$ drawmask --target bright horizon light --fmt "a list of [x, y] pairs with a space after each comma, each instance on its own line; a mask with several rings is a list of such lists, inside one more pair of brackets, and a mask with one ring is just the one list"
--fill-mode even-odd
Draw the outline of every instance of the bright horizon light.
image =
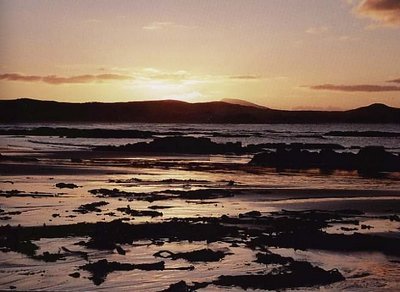
[[31, 1], [0, 1], [0, 99], [12, 99], [22, 97], [75, 102], [96, 101], [105, 102], [172, 99], [194, 102], [211, 101], [227, 98], [241, 99], [276, 109], [347, 109], [378, 102], [400, 108], [400, 7], [390, 5], [391, 0], [380, 0], [379, 8], [374, 0], [296, 1], [292, 0], [272, 1], [257, 0], [185, 1], [178, 0], [96, 1], [47, 1], [43, 0]]

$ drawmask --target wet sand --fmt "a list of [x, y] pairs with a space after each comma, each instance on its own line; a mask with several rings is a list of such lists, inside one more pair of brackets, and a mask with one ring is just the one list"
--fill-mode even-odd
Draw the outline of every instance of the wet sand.
[[363, 177], [354, 172], [338, 171], [327, 174], [317, 170], [278, 172], [272, 169], [247, 165], [251, 157], [230, 155], [132, 155], [89, 151], [18, 153], [14, 151], [8, 153], [10, 159], [0, 162], [0, 187], [1, 247], [0, 290], [55, 290], [84, 291], [96, 289], [109, 289], [145, 291], [160, 291], [176, 287], [206, 291], [256, 289], [309, 289], [394, 290], [400, 288], [397, 280], [400, 274], [399, 254], [396, 248], [400, 242], [400, 181], [397, 173], [385, 174], [378, 177]]

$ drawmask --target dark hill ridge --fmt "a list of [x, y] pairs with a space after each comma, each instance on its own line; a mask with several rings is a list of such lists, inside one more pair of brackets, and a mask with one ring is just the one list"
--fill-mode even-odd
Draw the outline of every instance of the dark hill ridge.
[[227, 103], [240, 105], [245, 106], [259, 108], [267, 109], [268, 108], [254, 103], [252, 103], [244, 100], [238, 99], [229, 98], [225, 98], [220, 101], [223, 102]]
[[132, 122], [157, 123], [288, 123], [400, 123], [400, 109], [391, 107], [381, 104], [374, 104], [369, 106], [347, 111], [297, 111], [277, 110], [266, 108], [259, 108], [222, 102], [189, 103], [180, 101], [169, 100], [107, 103], [94, 102], [86, 103], [73, 103], [35, 100], [31, 99], [0, 100], [0, 123], [15, 122]]

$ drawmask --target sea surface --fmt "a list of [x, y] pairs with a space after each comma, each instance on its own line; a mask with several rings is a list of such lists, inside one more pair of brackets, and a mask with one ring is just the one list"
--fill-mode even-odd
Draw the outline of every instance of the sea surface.
[[[249, 168], [247, 164], [253, 155], [166, 155], [90, 156], [92, 146], [119, 145], [153, 140], [153, 138], [178, 135], [209, 138], [218, 143], [241, 142], [243, 146], [251, 144], [272, 143], [338, 144], [345, 147], [341, 151], [358, 152], [362, 146], [383, 146], [390, 152], [400, 154], [400, 134], [389, 138], [385, 133], [400, 133], [400, 124], [324, 124], [318, 125], [296, 124], [132, 124], [38, 123], [32, 124], [1, 124], [0, 129], [33, 129], [38, 127], [85, 129], [133, 130], [155, 132], [153, 137], [146, 139], [82, 138], [0, 135], [0, 154], [18, 159], [1, 161], [0, 208], [8, 217], [0, 212], [0, 225], [23, 226], [54, 226], [84, 222], [105, 222], [128, 217], [116, 209], [127, 207], [138, 210], [149, 210], [153, 207], [161, 207], [162, 216], [154, 217], [139, 216], [126, 219], [130, 224], [161, 223], [176, 218], [218, 218], [224, 215], [235, 216], [251, 211], [259, 211], [264, 217], [285, 210], [293, 211], [316, 210], [332, 211], [349, 209], [361, 211], [357, 225], [333, 224], [323, 230], [328, 233], [350, 235], [356, 233], [382, 236], [386, 238], [400, 238], [400, 222], [388, 218], [400, 214], [400, 173], [385, 173], [379, 176], [362, 176], [355, 172], [338, 171], [327, 173], [316, 170], [301, 171]], [[102, 259], [127, 263], [150, 263], [158, 260], [152, 255], [161, 249], [177, 252], [198, 250], [205, 247], [229, 252], [222, 261], [189, 263], [184, 260], [164, 259], [170, 270], [158, 271], [119, 271], [110, 273], [102, 284], [95, 286], [88, 272], [78, 268], [88, 262], [81, 258], [70, 256], [55, 262], [44, 262], [13, 251], [0, 251], [0, 290], [70, 291], [113, 290], [133, 291], [160, 291], [184, 279], [187, 283], [211, 281], [220, 275], [259, 274], [272, 269], [254, 262], [256, 253], [242, 244], [234, 245], [225, 241], [209, 242], [188, 241], [166, 242], [144, 240], [121, 246], [127, 252], [124, 256], [113, 250], [98, 250], [75, 245], [88, 238], [65, 237], [61, 238], [44, 238], [32, 241], [40, 247], [38, 254], [43, 252], [58, 253], [64, 247], [70, 250], [87, 252], [91, 263]], [[293, 248], [271, 247], [269, 251], [298, 260], [306, 261], [325, 269], [338, 269], [347, 280], [329, 285], [293, 289], [298, 290], [400, 291], [400, 258], [377, 251], [336, 251], [320, 248], [301, 250]], [[93, 189], [117, 189], [123, 192], [154, 194], [169, 191], [231, 191], [234, 196], [205, 199], [186, 199], [174, 198], [160, 201], [132, 200], [126, 197], [97, 197], [91, 193]], [[75, 212], [80, 206], [97, 201], [104, 201], [108, 203], [98, 211], [83, 214]], [[381, 137], [358, 137], [361, 135], [333, 136], [332, 131], [349, 132], [372, 132]], [[238, 287], [223, 287], [212, 285], [198, 291], [244, 291]], [[74, 183], [76, 188], [58, 188], [57, 183]], [[80, 278], [67, 276], [74, 272], [80, 272]], [[190, 264], [194, 265], [194, 270], [181, 270]], [[73, 160], [74, 152], [80, 159]], [[362, 224], [372, 228], [361, 228]]]
[[[379, 145], [396, 152], [400, 152], [400, 124], [321, 124], [317, 125], [311, 124], [158, 124], [146, 123], [142, 124], [116, 123], [39, 123], [27, 124], [0, 124], [0, 129], [31, 129], [42, 127], [58, 128], [62, 127], [80, 129], [135, 130], [157, 132], [157, 136], [162, 137], [167, 133], [176, 132], [183, 135], [198, 137], [210, 137], [213, 141], [222, 143], [231, 142], [240, 142], [244, 145], [264, 143], [332, 143], [339, 144], [347, 148]], [[152, 139], [98, 139], [55, 137], [42, 137], [32, 136], [18, 137], [2, 136], [0, 147], [19, 147], [29, 149], [49, 149], [53, 150], [62, 149], [69, 149], [77, 147], [89, 147], [95, 145], [120, 145], [130, 143]], [[332, 131], [340, 131], [344, 132], [355, 131], [361, 132], [370, 131], [399, 133], [399, 137], [340, 137], [328, 135]]]

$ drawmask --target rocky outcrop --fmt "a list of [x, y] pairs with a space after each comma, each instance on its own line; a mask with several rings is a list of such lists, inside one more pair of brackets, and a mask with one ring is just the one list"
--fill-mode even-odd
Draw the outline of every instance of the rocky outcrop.
[[312, 152], [295, 148], [290, 149], [280, 148], [275, 151], [268, 151], [255, 155], [250, 162], [251, 165], [271, 167], [282, 169], [306, 169], [315, 168], [333, 170], [357, 170], [360, 172], [373, 172], [396, 171], [400, 171], [400, 156], [387, 152], [383, 147], [377, 146], [369, 146], [359, 150], [357, 154], [345, 152], [340, 153], [330, 149], [324, 149], [319, 152]]

